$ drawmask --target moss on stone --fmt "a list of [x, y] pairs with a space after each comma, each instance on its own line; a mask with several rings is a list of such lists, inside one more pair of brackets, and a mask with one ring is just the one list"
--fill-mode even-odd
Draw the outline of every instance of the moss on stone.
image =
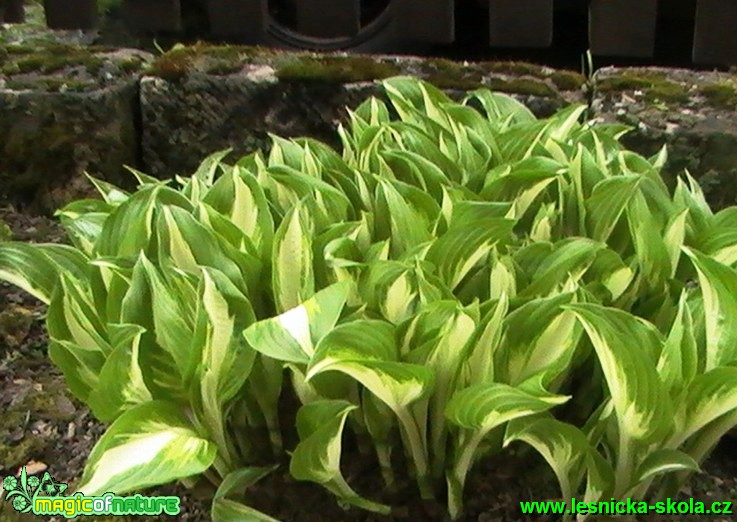
[[13, 233], [11, 229], [4, 220], [0, 219], [0, 243], [6, 241], [11, 241], [13, 238]]
[[192, 73], [199, 72], [207, 74], [222, 75], [237, 73], [242, 69], [245, 62], [254, 62], [263, 63], [279, 53], [273, 50], [259, 47], [199, 44], [188, 46], [176, 46], [153, 61], [147, 69], [147, 73], [169, 81], [177, 81]]
[[90, 89], [92, 86], [91, 82], [74, 79], [49, 77], [35, 78], [12, 78], [6, 81], [5, 88], [17, 91], [30, 90], [52, 92], [84, 92]]
[[9, 45], [4, 47], [6, 58], [5, 62], [0, 69], [0, 73], [9, 76], [33, 73], [47, 74], [73, 67], [83, 67], [91, 74], [95, 74], [104, 63], [103, 59], [96, 54], [100, 49], [92, 47], [88, 48], [63, 44], [51, 44], [44, 46], [29, 46]]
[[6, 444], [0, 440], [0, 466], [4, 469], [10, 469], [19, 465], [27, 462], [44, 450], [46, 443], [39, 437], [27, 436], [16, 444]]
[[511, 94], [530, 95], [544, 97], [554, 97], [558, 94], [552, 87], [543, 81], [530, 78], [503, 78], [493, 77], [488, 79], [488, 87], [492, 90]]
[[442, 58], [431, 58], [423, 61], [423, 76], [426, 81], [441, 89], [473, 90], [483, 87], [484, 71], [476, 64], [466, 64]]
[[340, 83], [364, 82], [384, 79], [402, 73], [401, 69], [394, 64], [367, 56], [353, 55], [318, 56], [310, 55], [296, 55], [275, 65], [277, 79], [291, 81], [322, 81]]
[[724, 109], [733, 109], [737, 108], [737, 89], [733, 83], [725, 81], [717, 83], [704, 86], [699, 89], [699, 93], [703, 96], [708, 104], [714, 107]]
[[545, 76], [541, 66], [526, 62], [512, 61], [501, 61], [499, 62], [484, 62], [481, 65], [485, 71], [492, 73], [508, 74], [518, 76], [526, 76], [541, 77]]
[[601, 93], [612, 93], [637, 90], [642, 91], [645, 100], [654, 102], [659, 101], [677, 103], [686, 103], [690, 98], [688, 87], [668, 79], [664, 73], [653, 71], [643, 71], [641, 72], [626, 72], [600, 80], [596, 82], [596, 90]]
[[581, 73], [565, 70], [557, 70], [550, 75], [551, 80], [556, 86], [556, 87], [562, 90], [567, 91], [579, 90], [586, 82], [586, 78]]

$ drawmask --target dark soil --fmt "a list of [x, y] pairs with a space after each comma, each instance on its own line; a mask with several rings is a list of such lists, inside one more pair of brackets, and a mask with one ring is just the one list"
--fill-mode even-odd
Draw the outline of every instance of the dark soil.
[[[47, 339], [43, 324], [44, 306], [20, 290], [0, 282], [0, 475], [15, 473], [25, 464], [35, 473], [48, 470], [57, 481], [73, 483], [79, 479], [87, 456], [105, 427], [92, 417], [88, 409], [68, 394], [61, 374], [46, 357]], [[421, 503], [412, 484], [401, 484], [399, 493], [382, 497], [380, 482], [371, 464], [354, 450], [347, 441], [343, 459], [346, 479], [360, 492], [370, 497], [400, 506], [391, 517], [381, 517], [353, 509], [342, 510], [331, 495], [317, 485], [297, 482], [290, 478], [286, 466], [268, 477], [251, 489], [247, 499], [249, 504], [285, 522], [353, 521], [357, 522], [418, 521], [438, 522], [444, 520], [444, 509], [442, 505]], [[541, 458], [519, 446], [501, 456], [483, 461], [475, 467], [467, 487], [465, 521], [500, 522], [528, 520], [542, 522], [555, 520], [547, 516], [524, 517], [519, 510], [520, 500], [554, 500], [558, 494], [554, 477]], [[705, 465], [705, 472], [693, 478], [680, 494], [705, 501], [737, 499], [737, 440], [727, 437]], [[15, 240], [34, 242], [63, 242], [63, 232], [53, 219], [29, 215], [0, 200], [0, 228], [6, 222]], [[209, 521], [209, 502], [177, 485], [168, 485], [146, 493], [182, 496], [183, 513], [176, 518], [183, 521], [200, 522]], [[0, 502], [0, 521], [37, 520], [34, 516], [19, 517], [8, 504]], [[706, 517], [679, 517], [672, 520], [705, 521]], [[709, 520], [735, 520], [731, 517]], [[160, 520], [137, 517], [136, 520]], [[651, 518], [653, 522], [667, 519]]]

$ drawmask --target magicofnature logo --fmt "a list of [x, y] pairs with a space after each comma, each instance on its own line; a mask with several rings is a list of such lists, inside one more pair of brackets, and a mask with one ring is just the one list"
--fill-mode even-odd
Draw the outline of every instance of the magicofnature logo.
[[13, 508], [22, 513], [32, 513], [36, 515], [61, 515], [67, 518], [72, 518], [82, 515], [159, 515], [163, 513], [169, 515], [178, 515], [180, 511], [180, 498], [175, 496], [161, 496], [151, 497], [138, 494], [124, 497], [108, 492], [101, 496], [87, 496], [80, 492], [70, 496], [62, 496], [69, 486], [65, 483], [58, 482], [46, 471], [41, 478], [34, 475], [28, 475], [24, 466], [18, 476], [5, 476], [2, 482], [5, 500], [12, 503]]

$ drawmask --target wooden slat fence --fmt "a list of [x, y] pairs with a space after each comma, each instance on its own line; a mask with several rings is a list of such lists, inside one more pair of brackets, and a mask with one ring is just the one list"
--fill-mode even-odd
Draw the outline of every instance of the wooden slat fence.
[[[390, 0], [388, 7], [397, 41], [436, 43], [452, 43], [461, 27], [455, 27], [455, 2], [482, 2], [489, 7], [489, 46], [511, 48], [546, 48], [553, 43], [556, 30], [566, 30], [555, 26], [555, 8], [567, 0]], [[659, 17], [680, 0], [588, 0], [579, 0], [584, 9], [588, 8], [589, 46], [593, 54], [616, 57], [653, 57]], [[737, 0], [681, 0], [695, 3], [696, 9], [692, 16], [693, 38], [692, 60], [697, 64], [718, 65], [737, 65]], [[200, 0], [207, 15], [211, 36], [251, 43], [270, 43], [266, 37], [270, 26], [276, 23], [269, 15], [269, 0]], [[296, 17], [296, 27], [289, 30], [317, 40], [356, 37], [363, 30], [361, 18], [362, 0], [292, 0]], [[122, 0], [125, 17], [131, 29], [146, 33], [175, 33], [182, 29], [182, 12], [180, 0]], [[50, 28], [67, 29], [89, 29], [97, 23], [97, 0], [44, 0], [47, 23]], [[24, 18], [22, 0], [0, 0], [0, 23], [20, 23]]]

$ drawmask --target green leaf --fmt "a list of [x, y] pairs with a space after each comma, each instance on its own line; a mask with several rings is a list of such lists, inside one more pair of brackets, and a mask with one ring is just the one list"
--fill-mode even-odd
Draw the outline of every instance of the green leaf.
[[349, 292], [349, 285], [345, 283], [338, 283], [318, 292], [300, 305], [278, 316], [260, 321], [247, 328], [244, 332], [245, 338], [256, 351], [280, 361], [308, 364], [314, 352], [315, 346], [335, 325], [341, 313]]
[[290, 464], [290, 472], [295, 479], [315, 482], [324, 486], [344, 502], [374, 512], [388, 515], [391, 510], [389, 506], [377, 503], [361, 497], [347, 484], [340, 470], [340, 460], [342, 449], [342, 433], [347, 417], [357, 407], [345, 401], [319, 401], [302, 406], [297, 415], [297, 428], [301, 441], [294, 450]]
[[152, 401], [129, 410], [116, 419], [96, 444], [89, 457], [77, 491], [90, 496], [100, 495], [108, 491], [120, 495], [132, 491], [163, 484], [204, 472], [213, 464], [216, 452], [215, 446], [197, 434], [175, 404], [162, 401]]

